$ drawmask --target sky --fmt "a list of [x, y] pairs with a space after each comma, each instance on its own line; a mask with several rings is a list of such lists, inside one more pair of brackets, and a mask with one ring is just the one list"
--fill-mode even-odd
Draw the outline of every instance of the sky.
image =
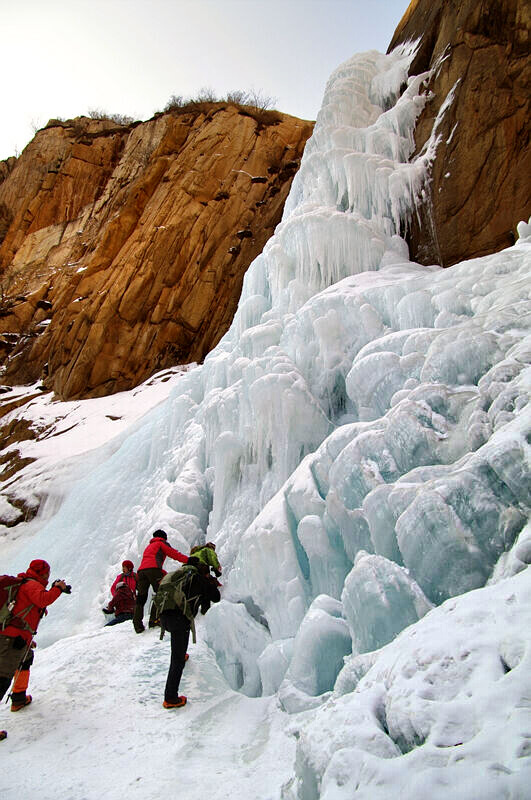
[[373, 48], [385, 52], [396, 27], [408, 5], [408, 0], [0, 0], [0, 28], [2, 32], [0, 68], [3, 79], [3, 110], [0, 128], [0, 160], [20, 153], [34, 134], [52, 118], [72, 118], [96, 109], [144, 120], [163, 109], [171, 95], [192, 96], [205, 86], [222, 95], [235, 89], [254, 90], [274, 100], [273, 108], [310, 120], [316, 117], [328, 77], [338, 65], [356, 53]]

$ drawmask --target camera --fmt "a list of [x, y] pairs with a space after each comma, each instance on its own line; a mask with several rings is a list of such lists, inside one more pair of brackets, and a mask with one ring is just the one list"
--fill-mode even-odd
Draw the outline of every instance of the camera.
[[[61, 590], [64, 593], [70, 594], [71, 592], [71, 585], [65, 584], [65, 588]], [[53, 582], [52, 587], [57, 585], [60, 579]]]

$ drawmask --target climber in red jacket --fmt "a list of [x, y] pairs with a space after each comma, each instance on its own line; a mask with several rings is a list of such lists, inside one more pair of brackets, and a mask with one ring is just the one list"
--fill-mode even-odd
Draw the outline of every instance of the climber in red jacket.
[[[137, 575], [137, 593], [136, 604], [133, 619], [133, 625], [136, 632], [141, 634], [145, 629], [143, 618], [144, 607], [147, 598], [150, 585], [156, 594], [160, 581], [165, 573], [163, 566], [166, 556], [186, 564], [189, 558], [170, 546], [167, 542], [167, 535], [163, 530], [158, 530], [153, 533], [151, 540], [144, 551], [142, 559]], [[154, 627], [156, 623], [156, 607], [152, 604], [149, 623], [149, 627]]]
[[134, 565], [132, 561], [128, 560], [124, 560], [122, 563], [122, 573], [117, 575], [110, 589], [111, 596], [114, 598], [118, 584], [124, 582], [134, 595], [136, 590], [137, 580], [137, 576], [134, 570]]
[[[17, 592], [13, 609], [5, 627], [0, 632], [0, 701], [9, 687], [12, 679], [19, 668], [28, 664], [33, 638], [36, 634], [39, 623], [47, 608], [64, 592], [68, 593], [70, 589], [63, 580], [55, 580], [50, 589], [46, 589], [49, 580], [50, 568], [47, 562], [40, 559], [32, 560], [27, 571], [18, 575], [23, 580]], [[16, 697], [11, 698], [17, 710], [31, 702], [31, 695], [26, 695], [27, 679], [25, 684], [21, 677], [29, 678], [29, 668], [20, 671], [26, 672], [25, 676], [18, 675]], [[0, 738], [5, 738], [6, 734], [2, 730]]]

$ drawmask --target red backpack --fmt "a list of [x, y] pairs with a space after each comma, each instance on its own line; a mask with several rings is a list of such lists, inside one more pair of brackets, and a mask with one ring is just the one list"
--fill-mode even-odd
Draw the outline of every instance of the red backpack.
[[33, 605], [31, 605], [20, 614], [15, 617], [12, 612], [14, 608], [18, 591], [21, 585], [28, 580], [24, 577], [17, 577], [9, 575], [0, 575], [0, 629], [3, 630], [9, 625], [23, 629], [31, 630], [25, 621], [25, 617]]

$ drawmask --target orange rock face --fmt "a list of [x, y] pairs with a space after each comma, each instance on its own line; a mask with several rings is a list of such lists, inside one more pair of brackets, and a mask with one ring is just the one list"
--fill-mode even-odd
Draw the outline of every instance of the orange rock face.
[[3, 382], [11, 384], [41, 380], [62, 399], [103, 395], [131, 388], [165, 366], [202, 360], [228, 328], [236, 308], [245, 271], [273, 233], [313, 124], [293, 117], [224, 103], [218, 103], [156, 116], [153, 120], [128, 126], [85, 118], [50, 124], [36, 136], [17, 161], [1, 162], [0, 179], [0, 352], [4, 365]]
[[428, 87], [433, 95], [417, 123], [415, 136], [418, 153], [429, 137], [435, 119], [449, 92], [453, 89], [453, 100], [444, 115], [439, 129], [440, 137], [426, 200], [413, 220], [410, 235], [411, 258], [426, 264], [437, 263], [448, 266], [461, 260], [497, 251], [512, 244], [517, 223], [531, 215], [531, 150], [529, 146], [531, 63], [529, 56], [529, 39], [531, 7], [526, 0], [488, 0], [478, 3], [473, 0], [413, 0], [398, 27], [389, 49], [410, 39], [420, 39], [420, 46], [410, 73], [418, 74], [439, 64]]

